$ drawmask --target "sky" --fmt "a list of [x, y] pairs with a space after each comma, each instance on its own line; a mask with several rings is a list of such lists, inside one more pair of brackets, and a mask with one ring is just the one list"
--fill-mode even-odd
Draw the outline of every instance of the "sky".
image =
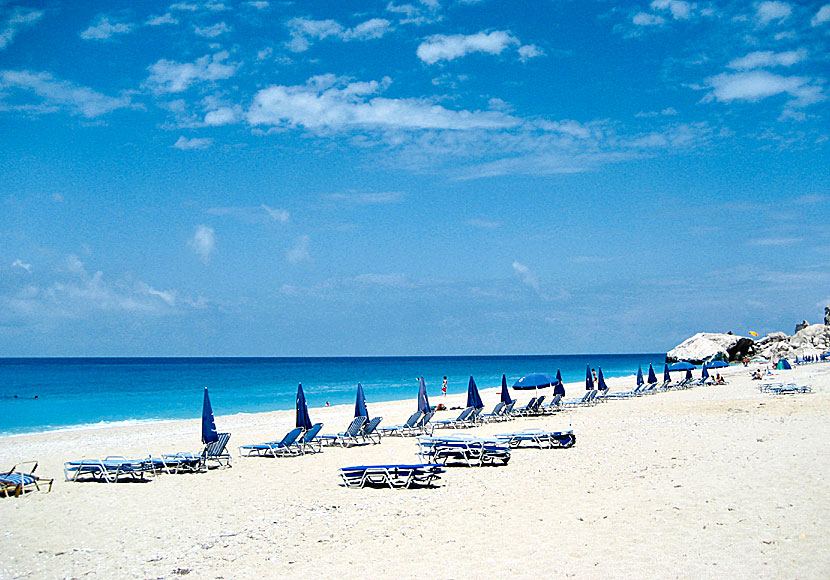
[[822, 2], [536, 1], [459, 0], [311, 1], [50, 2], [0, 3], [0, 356], [328, 356], [665, 352], [695, 332], [792, 332], [796, 321], [820, 322], [830, 298], [830, 99], [830, 5]]

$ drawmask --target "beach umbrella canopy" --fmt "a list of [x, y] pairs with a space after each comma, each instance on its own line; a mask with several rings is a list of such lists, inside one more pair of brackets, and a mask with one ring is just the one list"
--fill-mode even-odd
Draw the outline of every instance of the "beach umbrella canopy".
[[510, 397], [505, 374], [504, 373], [502, 378], [501, 395], [501, 400], [505, 405], [509, 405], [512, 401], [511, 397]]
[[361, 383], [358, 383], [356, 395], [356, 400], [355, 407], [354, 416], [357, 417], [363, 416], [369, 419], [368, 409], [367, 408], [364, 391], [362, 387]]
[[419, 381], [418, 406], [418, 410], [425, 414], [430, 413], [430, 406], [424, 379], [421, 377]]
[[650, 362], [649, 366], [648, 379], [648, 384], [653, 384], [658, 382], [656, 375], [653, 368], [653, 366]]
[[211, 404], [209, 399], [207, 386], [204, 390], [204, 392], [202, 415], [202, 442], [206, 444], [218, 441], [218, 436]]
[[706, 379], [710, 376], [706, 365], [705, 364], [702, 368], [702, 379]]
[[707, 365], [710, 368], [722, 368], [727, 367], [730, 365], [729, 364], [721, 360], [717, 360], [712, 362]]
[[586, 391], [590, 391], [594, 389], [594, 384], [590, 364], [586, 365]]
[[601, 367], [599, 367], [598, 370], [598, 389], [602, 391], [607, 391], [608, 387], [606, 383], [605, 382], [603, 374]]
[[549, 374], [543, 373], [534, 373], [523, 377], [514, 383], [513, 388], [518, 390], [527, 389], [533, 389], [550, 387], [556, 381]]
[[641, 386], [643, 385], [645, 381], [644, 380], [643, 373], [641, 365], [639, 365], [637, 374], [636, 381], [637, 386]]
[[669, 366], [669, 370], [672, 371], [691, 370], [695, 368], [695, 366], [685, 361], [679, 361]]
[[667, 383], [671, 381], [671, 379], [668, 365], [664, 363], [664, 383]]
[[554, 396], [557, 395], [565, 396], [565, 392], [564, 383], [563, 384], [561, 373], [559, 369], [557, 369], [556, 378], [556, 382], [554, 388]]
[[693, 378], [691, 369], [687, 369], [685, 379], [688, 380], [692, 380]]
[[467, 406], [476, 408], [476, 409], [485, 407], [481, 398], [476, 384], [473, 377], [471, 375], [470, 377], [468, 385], [467, 402]]
[[305, 395], [301, 383], [299, 383], [296, 401], [296, 427], [302, 428], [305, 430], [311, 429], [312, 425], [309, 415]]

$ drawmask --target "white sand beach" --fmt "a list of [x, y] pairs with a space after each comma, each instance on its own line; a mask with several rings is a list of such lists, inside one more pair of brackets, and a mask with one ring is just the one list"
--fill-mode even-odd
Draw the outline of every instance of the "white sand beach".
[[[279, 438], [293, 426], [293, 412], [217, 417], [218, 430], [232, 432], [233, 468], [192, 475], [162, 475], [146, 483], [64, 483], [62, 465], [66, 460], [115, 454], [138, 457], [200, 448], [197, 420], [0, 438], [0, 466], [28, 459], [40, 460], [39, 475], [57, 478], [52, 492], [0, 500], [0, 578], [241, 578], [246, 577], [361, 578], [692, 578], [825, 579], [830, 577], [830, 491], [827, 486], [830, 469], [830, 364], [817, 364], [775, 373], [778, 380], [812, 385], [813, 394], [780, 396], [762, 394], [743, 366], [724, 370], [730, 384], [663, 393], [566, 411], [552, 417], [520, 419], [465, 431], [481, 435], [533, 427], [575, 430], [578, 444], [570, 449], [517, 449], [507, 467], [449, 469], [436, 490], [347, 489], [340, 485], [338, 466], [417, 462], [415, 440], [387, 437], [381, 444], [349, 449], [327, 448], [323, 453], [291, 458], [237, 458], [236, 446]], [[351, 406], [311, 409], [312, 420], [325, 422], [324, 432], [342, 431], [349, 423]], [[414, 400], [380, 404], [369, 401], [369, 410], [389, 424], [402, 422], [416, 406]], [[633, 380], [609, 380], [612, 391], [628, 390]], [[494, 389], [481, 392], [489, 411], [498, 398]], [[569, 397], [582, 393], [581, 385], [568, 385]], [[460, 406], [461, 395], [439, 401]]]

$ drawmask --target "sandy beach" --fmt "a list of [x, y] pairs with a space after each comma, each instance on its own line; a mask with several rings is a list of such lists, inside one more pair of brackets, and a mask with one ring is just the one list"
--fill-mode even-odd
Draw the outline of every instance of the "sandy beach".
[[[35, 458], [41, 463], [36, 473], [56, 479], [52, 492], [0, 500], [1, 578], [226, 578], [295, 576], [309, 578], [505, 578], [827, 578], [830, 574], [830, 543], [825, 532], [830, 516], [827, 451], [830, 444], [830, 365], [818, 364], [775, 373], [776, 379], [812, 385], [813, 394], [781, 396], [762, 394], [743, 366], [725, 370], [729, 385], [702, 387], [604, 403], [543, 418], [526, 418], [464, 431], [484, 435], [532, 427], [575, 430], [578, 444], [569, 450], [518, 449], [507, 467], [451, 468], [435, 490], [344, 489], [336, 468], [348, 465], [415, 462], [415, 439], [384, 438], [382, 444], [349, 449], [327, 448], [323, 453], [283, 459], [237, 458], [236, 446], [279, 438], [293, 426], [293, 411], [217, 417], [218, 429], [232, 432], [233, 468], [192, 475], [162, 475], [146, 483], [101, 484], [63, 482], [62, 464], [67, 460], [116, 454], [138, 457], [200, 448], [198, 420], [0, 438], [0, 466]], [[351, 405], [311, 410], [312, 420], [325, 422], [324, 432], [342, 431], [351, 419]], [[414, 400], [368, 405], [388, 425], [403, 421], [416, 406]], [[632, 379], [608, 380], [612, 391], [629, 390]], [[481, 391], [488, 411], [498, 399], [493, 389]], [[464, 403], [458, 394], [439, 401], [452, 406]], [[580, 385], [570, 384], [569, 397], [583, 393]]]

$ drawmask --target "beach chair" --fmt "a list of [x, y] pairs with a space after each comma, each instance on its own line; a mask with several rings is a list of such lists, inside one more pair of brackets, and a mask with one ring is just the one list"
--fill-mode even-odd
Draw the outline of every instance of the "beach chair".
[[288, 432], [282, 440], [259, 444], [240, 446], [239, 451], [240, 456], [246, 456], [275, 457], [296, 455], [297, 451], [296, 442], [304, 430], [298, 427]]
[[496, 435], [497, 440], [504, 442], [512, 448], [517, 448], [525, 444], [535, 446], [541, 449], [560, 448], [570, 448], [575, 444], [576, 438], [572, 430], [566, 431], [552, 431], [540, 429], [528, 429], [517, 432], [500, 434]]
[[590, 404], [590, 402], [596, 394], [596, 389], [589, 391], [587, 391], [583, 397], [579, 399], [573, 399], [563, 402], [562, 405], [563, 407], [586, 406]]
[[419, 410], [418, 412], [413, 413], [406, 422], [400, 425], [395, 425], [378, 429], [382, 435], [401, 436], [403, 435], [405, 431], [411, 431], [416, 428], [416, 426], [421, 418], [422, 414]]
[[157, 467], [151, 459], [128, 459], [122, 456], [108, 456], [103, 459], [87, 459], [65, 462], [64, 467], [65, 480], [74, 482], [83, 481], [91, 481], [113, 483], [125, 480], [130, 481], [144, 481], [147, 474], [155, 475]]
[[[0, 496], [7, 497], [18, 497], [30, 491], [41, 491], [41, 486], [44, 486], [46, 492], [50, 492], [53, 483], [53, 479], [36, 476], [34, 473], [38, 465], [37, 461], [27, 461], [15, 465], [7, 471], [0, 472]], [[27, 465], [32, 465], [26, 469]]]
[[475, 409], [475, 408], [471, 406], [463, 409], [459, 415], [454, 419], [437, 420], [432, 422], [433, 428], [458, 428], [462, 423], [468, 419]]
[[516, 416], [514, 412], [514, 408], [516, 403], [515, 399], [505, 406], [503, 411], [500, 416], [499, 421], [507, 421], [515, 419]]
[[318, 437], [319, 433], [323, 426], [323, 423], [317, 423], [305, 432], [295, 441], [294, 445], [296, 448], [297, 454], [302, 454], [320, 452], [322, 449], [322, 443]]
[[201, 453], [191, 453], [183, 452], [171, 454], [165, 454], [158, 458], [152, 457], [148, 459], [154, 464], [155, 468], [166, 473], [197, 472], [214, 467], [231, 467], [231, 458], [226, 448], [230, 437], [230, 433], [218, 433], [217, 441], [206, 444]]
[[364, 426], [367, 422], [367, 418], [363, 416], [358, 416], [353, 419], [346, 431], [335, 434], [328, 434], [320, 435], [319, 438], [323, 445], [329, 446], [338, 445], [345, 447], [359, 444], [358, 437], [361, 436]]
[[446, 470], [444, 466], [435, 464], [403, 464], [401, 465], [382, 465], [356, 466], [340, 468], [339, 472], [346, 487], [354, 488], [373, 487], [389, 487], [395, 489], [407, 489], [413, 487], [433, 487], [435, 483]]
[[538, 414], [550, 414], [555, 413], [561, 410], [561, 403], [562, 395], [558, 394], [552, 398], [550, 403], [546, 405], [542, 405], [538, 407]]
[[529, 411], [535, 406], [537, 399], [538, 398], [534, 397], [523, 407], [518, 409], [513, 409], [513, 414], [517, 416], [521, 416], [525, 414]]
[[375, 417], [365, 424], [359, 436], [362, 437], [364, 443], [368, 443], [379, 444], [381, 441], [381, 434], [377, 430], [379, 424], [382, 420], [382, 417]]
[[431, 434], [434, 429], [434, 425], [431, 421], [437, 411], [433, 406], [429, 413], [424, 414], [424, 415], [414, 428], [404, 433], [405, 435], [414, 436], [422, 434]]
[[498, 421], [501, 414], [504, 410], [505, 404], [503, 401], [498, 402], [490, 413], [484, 413], [479, 416], [479, 420], [484, 423]]

